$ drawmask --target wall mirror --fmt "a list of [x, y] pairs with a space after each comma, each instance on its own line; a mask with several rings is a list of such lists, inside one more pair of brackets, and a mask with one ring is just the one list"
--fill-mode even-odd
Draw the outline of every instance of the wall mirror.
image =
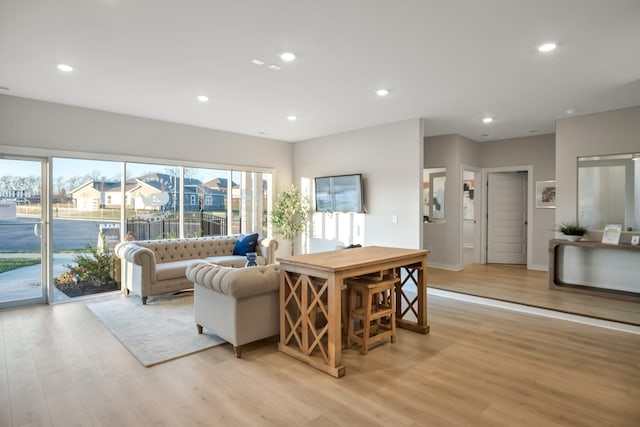
[[578, 157], [578, 218], [580, 223], [591, 229], [603, 229], [606, 224], [621, 224], [624, 230], [630, 231], [640, 229], [640, 153], [629, 154], [583, 157]]
[[446, 173], [446, 168], [429, 168], [423, 170], [423, 185], [424, 221], [434, 223], [445, 223], [445, 195]]

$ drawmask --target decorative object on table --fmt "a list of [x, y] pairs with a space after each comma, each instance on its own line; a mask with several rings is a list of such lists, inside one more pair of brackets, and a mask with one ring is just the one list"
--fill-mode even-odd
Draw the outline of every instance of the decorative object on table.
[[98, 302], [88, 302], [87, 306], [140, 363], [148, 367], [207, 349], [225, 342], [223, 339], [211, 333], [200, 335], [194, 325], [193, 302], [193, 293], [188, 293], [173, 295], [150, 296], [151, 305], [142, 306], [139, 296], [132, 295], [111, 300]]
[[257, 266], [258, 265], [256, 261], [257, 259], [257, 252], [247, 252], [246, 255], [247, 261], [245, 265], [245, 267]]
[[640, 244], [640, 235], [633, 235], [631, 239], [631, 245], [636, 245]]
[[612, 244], [617, 245], [619, 242], [620, 237], [622, 228], [622, 224], [606, 224], [603, 233], [602, 239], [602, 243], [608, 244]]
[[310, 212], [310, 206], [309, 197], [303, 196], [293, 184], [290, 189], [279, 194], [271, 215], [271, 222], [274, 227], [274, 233], [291, 242], [291, 255], [294, 255], [294, 239], [305, 229]]
[[552, 181], [536, 181], [536, 190], [535, 194], [536, 208], [555, 208], [556, 190], [556, 180]]
[[566, 240], [574, 241], [578, 241], [588, 233], [588, 229], [580, 224], [578, 221], [569, 221], [558, 224], [555, 230], [563, 234]]

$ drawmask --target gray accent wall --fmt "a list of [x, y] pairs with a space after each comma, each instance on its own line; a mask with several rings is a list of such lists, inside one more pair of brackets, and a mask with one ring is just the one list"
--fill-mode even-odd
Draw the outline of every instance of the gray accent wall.
[[[487, 169], [495, 169], [525, 166], [532, 166], [532, 181], [554, 180], [555, 164], [555, 143], [553, 134], [486, 142], [477, 142], [459, 135], [445, 135], [425, 138], [424, 161], [424, 168], [447, 167], [446, 200], [445, 212], [447, 220], [445, 224], [424, 224], [424, 247], [431, 250], [429, 265], [452, 269], [461, 269], [463, 265], [462, 254], [460, 250], [462, 213], [461, 205], [462, 195], [462, 170], [463, 166]], [[532, 230], [531, 261], [528, 268], [545, 270], [548, 264], [547, 260], [548, 240], [554, 237], [554, 209], [534, 209], [530, 226]], [[477, 193], [476, 209], [480, 209], [482, 197], [486, 197], [483, 184], [479, 181], [476, 185]], [[534, 194], [529, 194], [528, 201], [534, 206]]]
[[[640, 152], [640, 106], [634, 107], [581, 116], [561, 119], [556, 122], [556, 154], [557, 198], [556, 223], [577, 219], [577, 158], [581, 156], [589, 156], [631, 153]], [[628, 241], [630, 237], [624, 233], [620, 242]]]
[[424, 168], [446, 168], [445, 200], [445, 223], [424, 223], [423, 233], [424, 239], [424, 248], [430, 250], [429, 265], [451, 269], [461, 269], [463, 264], [461, 248], [462, 218], [462, 171], [464, 166], [479, 167], [481, 144], [457, 134], [451, 134], [424, 138]]
[[[535, 182], [555, 180], [555, 136], [551, 134], [494, 141], [481, 144], [481, 168], [493, 168], [532, 165], [532, 175], [527, 178], [533, 181], [533, 189], [535, 193]], [[548, 241], [554, 237], [555, 215], [555, 209], [549, 208], [535, 208], [535, 194], [528, 194], [528, 202], [532, 207], [532, 217], [530, 227], [532, 231], [531, 235], [532, 239], [531, 246], [532, 253], [529, 268], [543, 270], [548, 269]]]

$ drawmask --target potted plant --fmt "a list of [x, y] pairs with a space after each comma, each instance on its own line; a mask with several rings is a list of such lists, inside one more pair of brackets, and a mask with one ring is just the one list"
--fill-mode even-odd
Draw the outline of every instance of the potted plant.
[[279, 194], [271, 215], [271, 220], [276, 235], [278, 235], [291, 242], [291, 255], [294, 255], [294, 240], [305, 228], [310, 212], [310, 204], [308, 198], [302, 196], [299, 190], [293, 184], [290, 189]]
[[584, 235], [588, 233], [588, 229], [580, 224], [578, 221], [569, 221], [558, 224], [555, 231], [561, 232], [567, 240], [576, 241], [580, 240]]

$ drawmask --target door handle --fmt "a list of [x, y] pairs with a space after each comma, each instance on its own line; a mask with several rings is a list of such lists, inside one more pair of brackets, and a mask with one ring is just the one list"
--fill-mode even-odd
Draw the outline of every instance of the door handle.
[[42, 236], [40, 227], [42, 225], [40, 224], [34, 224], [34, 235], [39, 238], [43, 237]]

